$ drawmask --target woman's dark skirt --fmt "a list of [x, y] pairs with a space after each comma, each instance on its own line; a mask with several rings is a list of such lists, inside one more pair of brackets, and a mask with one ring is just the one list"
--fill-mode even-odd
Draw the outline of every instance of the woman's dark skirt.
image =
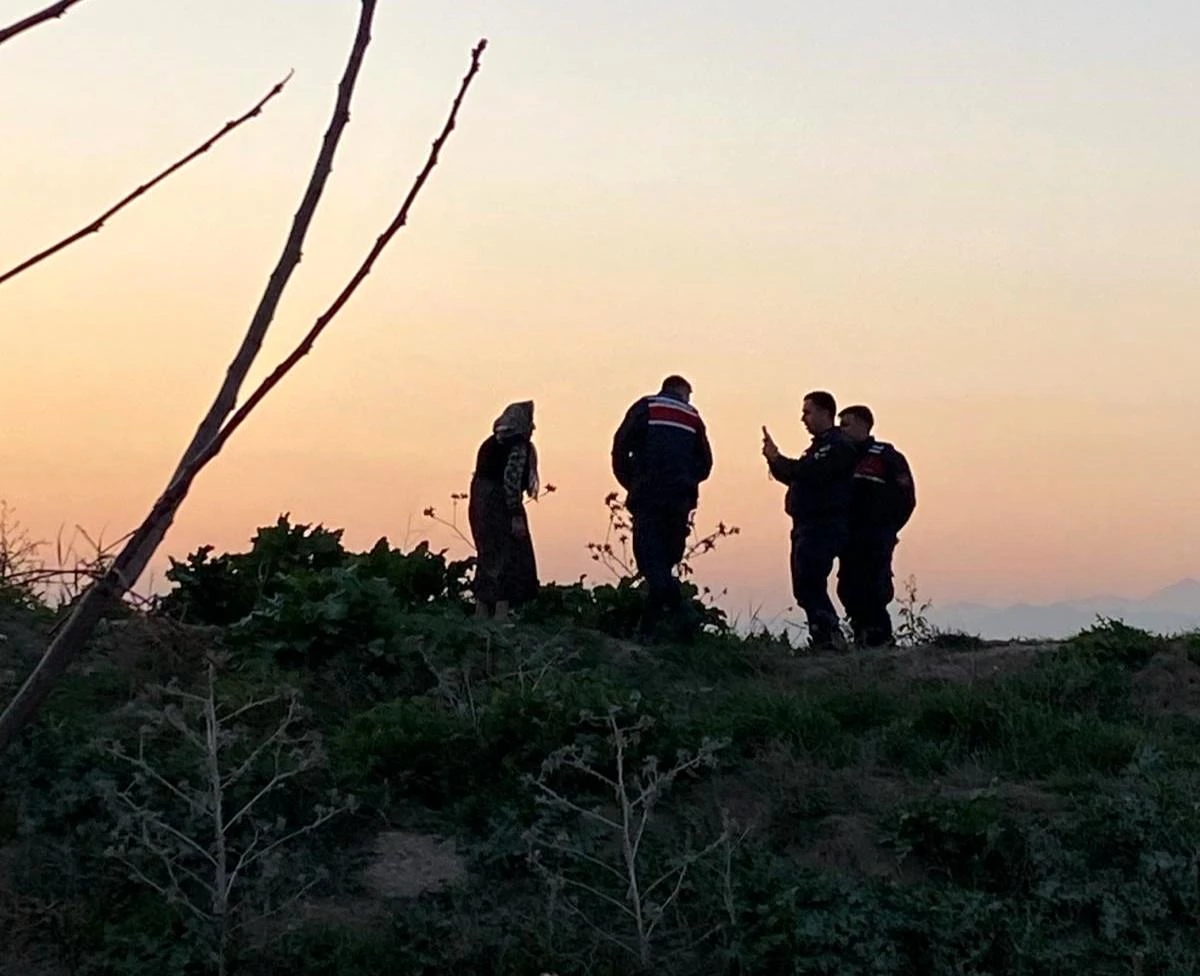
[[537, 595], [539, 586], [532, 540], [527, 532], [522, 539], [512, 532], [512, 516], [507, 507], [503, 485], [496, 481], [475, 477], [471, 483], [468, 512], [471, 531], [477, 551], [474, 591], [476, 600], [490, 607], [503, 600], [514, 606], [531, 600]]

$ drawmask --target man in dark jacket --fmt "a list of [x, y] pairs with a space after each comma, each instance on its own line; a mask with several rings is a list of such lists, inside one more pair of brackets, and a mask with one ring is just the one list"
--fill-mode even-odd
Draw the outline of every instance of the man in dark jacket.
[[853, 480], [849, 539], [840, 560], [837, 589], [839, 599], [846, 611], [858, 644], [870, 647], [890, 644], [893, 639], [893, 626], [887, 607], [894, 597], [892, 561], [900, 529], [907, 524], [916, 506], [914, 480], [907, 460], [893, 445], [875, 439], [870, 433], [875, 420], [868, 406], [856, 405], [844, 409], [839, 415], [841, 429], [857, 448], [858, 458]]
[[813, 441], [798, 460], [783, 456], [765, 427], [763, 431], [763, 451], [772, 477], [788, 486], [784, 508], [792, 520], [790, 565], [793, 595], [807, 618], [812, 649], [831, 649], [844, 647], [839, 619], [828, 592], [828, 576], [847, 539], [852, 480], [857, 458], [854, 446], [835, 425], [836, 402], [830, 393], [818, 391], [807, 394], [803, 402], [802, 420]]
[[672, 572], [684, 556], [691, 514], [698, 504], [698, 487], [711, 473], [713, 458], [704, 423], [696, 409], [690, 404], [691, 385], [679, 375], [667, 377], [658, 394], [640, 398], [630, 407], [614, 437], [612, 448], [612, 468], [617, 481], [627, 490], [626, 506], [631, 515], [634, 558], [647, 586], [647, 599], [640, 627], [643, 636], [651, 635], [665, 608], [678, 618], [683, 610], [680, 583]]

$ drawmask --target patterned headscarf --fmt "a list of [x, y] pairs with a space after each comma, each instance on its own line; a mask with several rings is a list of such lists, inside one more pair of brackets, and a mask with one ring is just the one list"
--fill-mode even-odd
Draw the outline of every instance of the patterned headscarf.
[[534, 406], [533, 401], [522, 401], [508, 405], [499, 417], [494, 421], [493, 432], [499, 438], [504, 438], [516, 435], [527, 437], [531, 436], [533, 429], [533, 418]]
[[[534, 407], [533, 400], [511, 403], [493, 423], [493, 432], [497, 439], [504, 440], [515, 437], [520, 439], [520, 443], [515, 445], [509, 457], [509, 465], [514, 472], [523, 471], [526, 455], [529, 463], [529, 475], [527, 483], [520, 487], [531, 497], [536, 498], [540, 489], [537, 450], [529, 439], [532, 434], [534, 425], [533, 421]], [[509, 475], [506, 471], [506, 481]]]

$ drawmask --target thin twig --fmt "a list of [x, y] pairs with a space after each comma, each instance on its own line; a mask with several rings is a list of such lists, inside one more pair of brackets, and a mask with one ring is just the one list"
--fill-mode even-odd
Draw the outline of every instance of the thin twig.
[[[623, 882], [625, 878], [624, 873], [620, 870], [580, 848], [574, 847], [561, 843], [556, 840], [542, 840], [538, 843], [547, 850], [577, 858], [604, 871]], [[622, 906], [623, 911], [629, 911], [626, 907]]]
[[636, 918], [634, 910], [617, 899], [582, 881], [563, 876], [558, 879], [564, 886], [574, 888], [587, 893], [613, 907], [631, 918]]
[[[224, 780], [222, 784], [223, 789], [228, 789], [238, 782], [245, 773], [251, 769], [265, 751], [273, 746], [277, 747], [292, 744], [294, 740], [288, 738], [287, 734], [294, 723], [298, 713], [298, 704], [294, 698], [289, 701], [288, 709], [281, 723], [269, 737], [257, 746], [239, 767]], [[228, 723], [230, 719], [223, 719], [223, 723]]]
[[345, 807], [334, 807], [320, 814], [311, 822], [283, 836], [247, 859], [245, 867], [249, 867], [278, 848], [301, 836], [308, 834], [343, 812]]
[[651, 935], [669, 908], [677, 899], [684, 883], [689, 869], [692, 865], [705, 858], [728, 840], [728, 833], [724, 831], [715, 840], [700, 851], [687, 854], [680, 866], [672, 871], [666, 873], [644, 890], [643, 896], [648, 898], [651, 891], [670, 878], [671, 874], [677, 871], [678, 875], [675, 885], [669, 896], [658, 907], [656, 915], [651, 921], [647, 930], [647, 936]]
[[249, 814], [262, 799], [296, 776], [307, 771], [307, 767], [301, 766], [285, 772], [276, 772], [268, 783], [263, 787], [248, 801], [242, 807], [228, 823], [229, 829], [243, 817]]
[[619, 789], [619, 784], [615, 781], [590, 765], [585, 758], [577, 755], [568, 754], [563, 756], [563, 764], [580, 772], [594, 779], [614, 792]]
[[143, 821], [142, 845], [150, 853], [157, 857], [166, 871], [172, 885], [178, 892], [180, 898], [186, 899], [186, 894], [180, 881], [181, 876], [191, 881], [211, 900], [213, 893], [212, 885], [185, 864], [179, 854], [160, 844], [151, 836], [148, 826]]
[[638, 950], [619, 938], [606, 931], [598, 925], [581, 909], [568, 898], [564, 902], [569, 911], [582, 921], [599, 937], [610, 944], [623, 950], [636, 959], [639, 955]]
[[281, 92], [292, 76], [291, 72], [273, 87], [253, 108], [241, 116], [229, 122], [207, 141], [123, 198], [86, 226], [0, 275], [0, 285], [24, 272], [87, 236], [99, 232], [112, 217], [180, 169], [206, 152], [219, 141], [245, 123], [259, 115], [267, 103]]
[[[189, 727], [179, 713], [168, 709], [163, 712], [162, 719], [165, 723], [183, 736], [187, 742], [203, 754], [207, 747], [205, 739]], [[193, 696], [178, 694], [185, 701], [189, 699], [203, 703], [203, 699], [197, 699]], [[144, 758], [144, 740], [140, 740], [139, 745], [139, 756]], [[169, 689], [164, 691], [164, 697], [173, 697]]]
[[262, 913], [251, 919], [243, 919], [236, 922], [231, 926], [231, 931], [241, 930], [251, 923], [259, 924], [284, 912], [301, 902], [311, 890], [315, 888], [321, 881], [321, 877], [316, 877], [306, 883], [296, 892], [284, 900], [279, 906]]
[[240, 875], [257, 849], [261, 836], [261, 830], [255, 824], [253, 837], [238, 859], [236, 864], [227, 881], [224, 894], [227, 899], [233, 889]]
[[17, 22], [5, 28], [0, 29], [0, 45], [16, 36], [32, 28], [50, 20], [62, 17], [69, 9], [83, 0], [58, 0], [48, 7]]
[[674, 767], [663, 774], [661, 778], [651, 781], [640, 793], [634, 803], [651, 805], [665, 788], [670, 786], [679, 775], [707, 764], [711, 760], [702, 752], [698, 752], [689, 758], [680, 762]]
[[451, 520], [447, 520], [440, 516], [431, 507], [424, 512], [426, 517], [437, 523], [450, 529], [457, 535], [458, 539], [468, 546], [472, 551], [477, 551], [477, 547], [472, 539], [468, 537], [456, 523], [456, 521]]
[[[184, 846], [211, 863], [215, 864], [215, 858], [195, 841], [174, 827], [166, 823], [156, 816], [150, 816], [149, 821], [157, 828], [179, 840]], [[147, 816], [143, 810], [127, 792], [121, 791], [116, 793], [116, 797], [125, 803], [133, 814], [145, 817]]]
[[221, 717], [222, 724], [229, 724], [249, 711], [284, 700], [284, 695], [277, 694], [268, 697], [252, 701]]
[[131, 876], [156, 892], [169, 902], [177, 901], [188, 909], [202, 921], [207, 923], [210, 919], [208, 915], [196, 906], [185, 896], [181, 895], [176, 898], [175, 893], [160, 885], [143, 872], [138, 866], [128, 859], [122, 857], [117, 860], [130, 871]]
[[203, 811], [203, 803], [197, 796], [191, 795], [170, 782], [153, 768], [141, 756], [135, 759], [118, 746], [107, 749], [109, 755], [119, 760], [126, 762], [177, 797], [185, 802], [194, 810]]
[[622, 824], [595, 811], [582, 806], [571, 801], [539, 781], [534, 781], [533, 785], [538, 789], [555, 805], [566, 811], [574, 813], [616, 832], [622, 831]]

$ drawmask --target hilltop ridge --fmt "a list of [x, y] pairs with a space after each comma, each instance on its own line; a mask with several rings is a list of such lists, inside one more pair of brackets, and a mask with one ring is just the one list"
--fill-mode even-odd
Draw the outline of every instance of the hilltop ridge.
[[[1116, 622], [1096, 625], [1062, 642], [996, 643], [936, 632], [921, 646], [812, 657], [775, 634], [733, 635], [715, 614], [694, 644], [640, 644], [623, 635], [637, 586], [552, 587], [511, 626], [471, 621], [464, 600], [471, 569], [423, 548], [346, 553], [334, 532], [276, 525], [241, 554], [198, 553], [175, 567], [173, 592], [157, 607], [107, 622], [0, 776], [0, 971], [55, 973], [215, 972], [218, 957], [228, 973], [476, 973], [929, 974], [1096, 971], [1189, 972], [1200, 966], [1195, 940], [1200, 724], [1200, 639], [1163, 639]], [[183, 802], [173, 789], [206, 789], [204, 718], [209, 697], [227, 735], [216, 765], [228, 768], [225, 809], [251, 812], [226, 824], [223, 844], [243, 864], [222, 929], [204, 892], [214, 837], [211, 807]], [[0, 693], [9, 694], [55, 619], [51, 609], [7, 604], [0, 611], [5, 650]]]

